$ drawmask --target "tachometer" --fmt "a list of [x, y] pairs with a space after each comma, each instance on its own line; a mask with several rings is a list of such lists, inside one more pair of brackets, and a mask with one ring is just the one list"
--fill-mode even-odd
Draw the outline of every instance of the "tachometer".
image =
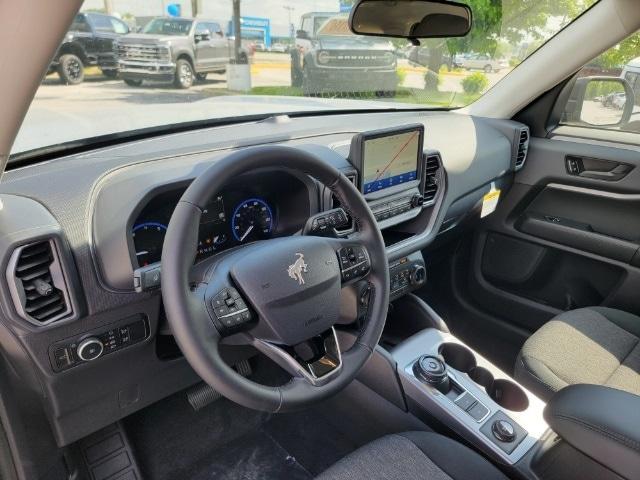
[[251, 198], [243, 201], [235, 208], [232, 219], [232, 231], [235, 238], [238, 242], [245, 242], [268, 238], [272, 232], [274, 224], [273, 214], [270, 206], [264, 200], [256, 198]]
[[161, 223], [155, 222], [144, 222], [134, 226], [132, 230], [132, 235], [135, 248], [135, 251], [139, 266], [145, 266], [160, 261], [161, 257], [164, 238], [167, 230], [167, 226]]

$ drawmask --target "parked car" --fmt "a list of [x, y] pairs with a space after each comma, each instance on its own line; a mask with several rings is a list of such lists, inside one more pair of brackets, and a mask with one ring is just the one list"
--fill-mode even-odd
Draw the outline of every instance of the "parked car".
[[485, 54], [474, 54], [466, 57], [460, 56], [458, 62], [458, 66], [469, 70], [474, 69], [479, 70], [483, 70], [485, 73], [498, 72], [509, 67], [508, 61], [501, 59], [494, 59]]
[[[411, 62], [423, 66], [429, 66], [433, 51], [429, 47], [417, 46], [412, 46], [405, 52], [406, 58]], [[437, 70], [443, 67], [449, 68], [454, 65], [450, 55], [442, 53]]]
[[388, 95], [396, 91], [398, 80], [396, 73], [397, 60], [393, 44], [385, 39], [370, 37], [357, 37], [348, 28], [348, 15], [342, 14], [314, 13], [303, 14], [300, 30], [296, 33], [296, 48], [291, 50], [291, 78], [293, 86], [302, 87], [304, 95], [344, 93], [360, 93], [371, 92]]
[[636, 105], [640, 104], [640, 57], [637, 57], [625, 65], [621, 73], [620, 77], [625, 79], [630, 85], [634, 92], [634, 102]]
[[276, 43], [272, 45], [271, 50], [272, 52], [283, 53], [287, 53], [289, 50], [289, 46], [285, 44], [280, 43]]
[[267, 47], [266, 47], [264, 42], [257, 42], [253, 45], [255, 45], [255, 50], [260, 52], [264, 52], [267, 51]]
[[602, 97], [601, 102], [603, 106], [607, 107], [611, 107], [619, 109], [623, 109], [626, 102], [626, 92], [618, 92], [616, 93], [611, 93]]
[[113, 49], [113, 43], [119, 37], [129, 32], [129, 27], [125, 22], [113, 16], [96, 13], [78, 13], [75, 18], [63, 42], [58, 49], [50, 65], [48, 73], [57, 72], [62, 83], [69, 85], [80, 84], [84, 79], [84, 66], [98, 66], [104, 75], [111, 78], [117, 76], [117, 64]]
[[[140, 86], [144, 80], [155, 80], [173, 82], [176, 87], [185, 89], [191, 87], [195, 80], [203, 81], [209, 72], [224, 72], [231, 59], [235, 57], [233, 41], [223, 33], [220, 22], [214, 20], [162, 17], [158, 17], [149, 22], [140, 33], [131, 33], [120, 38], [116, 44], [119, 74], [129, 86]], [[248, 49], [241, 47], [240, 58], [241, 62], [247, 62], [249, 57]]]

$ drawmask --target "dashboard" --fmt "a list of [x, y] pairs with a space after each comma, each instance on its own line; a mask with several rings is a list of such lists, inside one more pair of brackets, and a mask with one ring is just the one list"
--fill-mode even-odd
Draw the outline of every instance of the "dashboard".
[[[369, 203], [384, 236], [393, 290], [403, 293], [416, 273], [406, 267], [443, 232], [455, 236], [455, 225], [471, 213], [491, 187], [508, 189], [515, 167], [522, 124], [510, 121], [495, 121], [446, 112], [373, 112], [365, 114], [337, 114], [254, 122], [195, 130], [107, 147], [5, 172], [0, 188], [5, 236], [0, 244], [0, 259], [5, 267], [30, 244], [48, 250], [54, 259], [55, 283], [66, 308], [61, 315], [43, 323], [26, 321], [5, 287], [0, 322], [2, 351], [11, 353], [22, 382], [46, 400], [56, 441], [63, 446], [200, 380], [183, 358], [163, 320], [162, 297], [159, 290], [138, 291], [133, 276], [138, 269], [158, 267], [164, 238], [174, 208], [190, 183], [210, 166], [238, 148], [278, 143], [311, 152], [352, 179]], [[211, 199], [201, 222], [195, 262], [202, 262], [212, 255], [259, 239], [293, 235], [302, 231], [310, 217], [319, 221], [340, 203], [327, 188], [306, 175], [289, 171], [284, 166], [271, 170], [257, 170], [234, 179]], [[65, 362], [64, 351], [93, 336], [112, 349], [103, 357], [57, 368], [58, 362]], [[360, 164], [350, 151], [355, 137], [362, 136]], [[397, 131], [418, 125], [425, 130], [418, 135]], [[392, 131], [386, 140], [379, 128]], [[18, 281], [6, 273], [5, 280]], [[424, 203], [413, 201], [422, 195]]]
[[[224, 250], [255, 241], [293, 234], [301, 230], [310, 214], [309, 193], [304, 183], [287, 172], [266, 172], [244, 175], [210, 200], [203, 213], [201, 218], [196, 256], [196, 263]], [[172, 214], [185, 189], [181, 188], [152, 195], [150, 200], [144, 204], [132, 223], [129, 234], [133, 246], [134, 266], [145, 267], [160, 261], [165, 234]]]

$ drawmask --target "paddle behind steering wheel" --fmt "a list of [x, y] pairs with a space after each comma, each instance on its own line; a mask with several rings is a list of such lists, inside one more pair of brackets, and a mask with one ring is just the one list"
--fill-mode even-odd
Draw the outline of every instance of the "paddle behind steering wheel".
[[[204, 381], [229, 399], [250, 408], [275, 412], [298, 408], [332, 395], [350, 383], [370, 356], [378, 342], [384, 326], [389, 296], [388, 267], [383, 239], [376, 222], [364, 199], [344, 175], [312, 153], [284, 146], [266, 146], [239, 150], [218, 161], [193, 181], [180, 200], [170, 220], [162, 252], [162, 294], [167, 316], [178, 344], [190, 364]], [[298, 235], [256, 242], [218, 254], [194, 267], [200, 219], [206, 204], [231, 180], [244, 173], [272, 167], [284, 168], [310, 175], [331, 189], [354, 221], [355, 232], [347, 238], [330, 238]], [[220, 355], [220, 341], [232, 334], [263, 352], [293, 376], [288, 383], [279, 387], [265, 386], [243, 377], [224, 362]], [[356, 280], [366, 279], [371, 290], [367, 316], [354, 344], [347, 351], [340, 351], [334, 325], [338, 321], [346, 290]]]

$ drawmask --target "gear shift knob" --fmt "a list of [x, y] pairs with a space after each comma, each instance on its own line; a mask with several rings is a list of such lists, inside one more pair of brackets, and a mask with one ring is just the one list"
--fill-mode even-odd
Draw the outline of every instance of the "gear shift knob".
[[440, 391], [441, 393], [446, 394], [451, 388], [446, 366], [442, 359], [436, 356], [428, 355], [423, 355], [418, 359], [414, 365], [413, 370], [416, 377], [432, 386]]

